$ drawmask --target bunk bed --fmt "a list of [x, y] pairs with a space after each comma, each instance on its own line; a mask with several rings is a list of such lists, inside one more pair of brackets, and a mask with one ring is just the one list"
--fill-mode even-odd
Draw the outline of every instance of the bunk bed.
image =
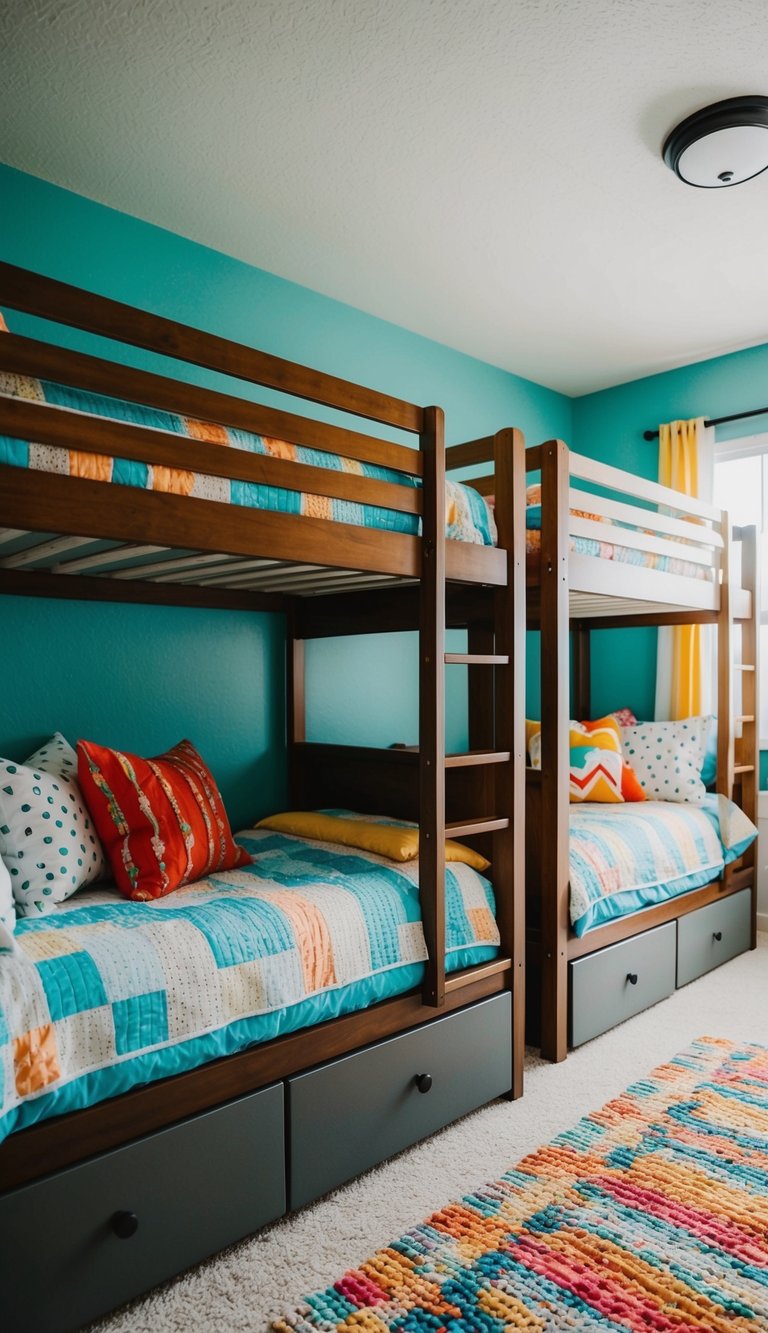
[[[22, 313], [164, 357], [162, 373], [30, 337], [0, 331], [0, 442], [0, 590], [6, 594], [277, 612], [287, 626], [287, 738], [292, 808], [340, 808], [419, 824], [418, 896], [426, 955], [422, 981], [393, 996], [14, 1131], [0, 1145], [0, 1228], [4, 1237], [3, 1328], [60, 1330], [84, 1323], [495, 1097], [522, 1093], [524, 998], [523, 868], [524, 726], [524, 496], [514, 482], [522, 474], [524, 442], [516, 430], [445, 449], [441, 410], [416, 406], [26, 271], [0, 264], [0, 310]], [[303, 645], [314, 637], [385, 630], [419, 631], [419, 747], [382, 750], [306, 742]], [[446, 963], [446, 837], [461, 838], [490, 857], [499, 945], [454, 971]], [[494, 462], [498, 543], [446, 538], [446, 473], [475, 461]], [[445, 754], [444, 672], [457, 663], [468, 668], [471, 749], [463, 754]], [[164, 373], [168, 358], [229, 377], [233, 391], [199, 387]], [[445, 653], [445, 624], [468, 627], [467, 653]], [[298, 398], [320, 405], [320, 420], [289, 410]], [[407, 445], [368, 432], [370, 422], [408, 439]], [[269, 407], [251, 400], [251, 385], [268, 390]], [[289, 442], [283, 448], [259, 451], [253, 441]]]
[[[701, 501], [569, 451], [559, 440], [526, 451], [526, 472], [540, 474], [539, 490], [532, 492], [534, 537], [529, 533], [526, 574], [528, 627], [541, 635], [541, 704], [540, 767], [526, 769], [526, 968], [530, 1033], [548, 1059], [563, 1060], [569, 1049], [625, 1019], [755, 943], [756, 912], [755, 844], [730, 863], [712, 881], [645, 906], [625, 894], [627, 910], [578, 934], [572, 925], [573, 810], [592, 809], [619, 821], [638, 806], [569, 806], [569, 718], [590, 719], [590, 630], [704, 623], [716, 627], [718, 672], [716, 796], [734, 800], [753, 824], [756, 819], [758, 745], [756, 696], [759, 596], [755, 529], [729, 529], [727, 514]], [[741, 679], [739, 711], [735, 717], [733, 677]], [[682, 803], [667, 810], [692, 811]]]

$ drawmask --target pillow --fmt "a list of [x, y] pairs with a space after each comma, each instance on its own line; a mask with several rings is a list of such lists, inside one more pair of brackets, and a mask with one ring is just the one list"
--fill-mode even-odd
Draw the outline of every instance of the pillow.
[[0, 954], [6, 952], [13, 951], [15, 947], [14, 934], [16, 923], [16, 914], [10, 873], [4, 861], [0, 857]]
[[626, 707], [614, 711], [609, 715], [617, 721], [619, 727], [628, 726], [632, 726], [636, 725], [638, 720], [630, 708]]
[[[416, 825], [369, 822], [362, 819], [338, 817], [317, 812], [287, 812], [267, 817], [256, 826], [287, 834], [354, 847], [400, 862], [410, 861], [419, 856], [419, 831]], [[446, 839], [445, 854], [447, 862], [464, 862], [479, 871], [485, 870], [490, 864], [486, 858], [463, 844]]]
[[250, 856], [235, 844], [218, 788], [206, 765], [191, 743], [185, 739], [163, 755], [148, 760], [82, 740], [78, 744], [78, 772], [83, 794], [105, 848], [116, 883], [126, 897], [138, 901], [156, 899], [212, 873], [239, 867], [250, 862]]
[[[645, 800], [645, 794], [622, 750], [621, 731], [612, 715], [597, 720], [583, 722], [571, 721], [569, 727], [570, 772], [569, 779], [570, 800], [577, 801], [613, 802], [618, 801], [634, 802]], [[526, 734], [533, 768], [541, 768], [541, 738], [540, 723], [526, 722]], [[618, 756], [619, 764], [612, 759], [606, 755]]]
[[708, 716], [674, 721], [650, 722], [620, 729], [624, 756], [631, 764], [648, 798], [673, 802], [701, 802], [707, 792], [701, 777], [708, 736], [712, 726], [712, 718]]
[[103, 852], [75, 777], [76, 754], [59, 732], [22, 764], [0, 758], [0, 853], [10, 871], [17, 916], [42, 915], [105, 872], [106, 866]]

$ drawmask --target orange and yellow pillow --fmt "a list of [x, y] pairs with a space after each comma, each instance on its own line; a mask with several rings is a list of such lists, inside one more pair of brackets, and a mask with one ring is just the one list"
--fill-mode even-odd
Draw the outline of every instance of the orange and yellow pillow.
[[212, 873], [242, 866], [252, 859], [235, 844], [220, 793], [207, 766], [189, 741], [184, 740], [162, 755], [148, 760], [82, 740], [78, 744], [78, 780], [119, 888], [126, 897], [138, 901], [156, 899]]
[[[646, 799], [643, 789], [630, 766], [623, 757], [619, 724], [612, 715], [597, 720], [581, 722], [571, 721], [569, 725], [569, 749], [570, 753], [569, 792], [571, 802], [591, 802], [612, 803], [641, 801]], [[541, 768], [541, 723], [526, 720], [526, 743], [533, 768]]]

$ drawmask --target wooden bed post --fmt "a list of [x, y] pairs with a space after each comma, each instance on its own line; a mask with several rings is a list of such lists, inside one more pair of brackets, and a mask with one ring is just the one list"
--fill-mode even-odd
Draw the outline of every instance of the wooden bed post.
[[492, 870], [502, 948], [512, 959], [513, 1050], [513, 1098], [522, 1095], [525, 1034], [525, 636], [526, 621], [525, 552], [525, 440], [520, 430], [508, 429], [497, 433], [494, 442], [494, 474], [499, 545], [508, 552], [508, 586], [495, 591], [496, 654], [508, 656], [508, 664], [495, 667], [495, 749], [510, 752], [510, 762], [495, 765], [495, 810], [509, 816], [509, 827], [493, 833]]
[[305, 641], [296, 635], [296, 615], [292, 609], [287, 615], [286, 670], [286, 686], [289, 799], [294, 808], [302, 809], [305, 803], [303, 766], [300, 762], [297, 746], [306, 740], [305, 671]]
[[[733, 652], [732, 619], [730, 596], [730, 554], [731, 534], [727, 513], [723, 510], [721, 525], [722, 536], [720, 601], [717, 625], [717, 658], [718, 680], [717, 700], [718, 718], [717, 791], [729, 799], [733, 797], [734, 773], [733, 696], [732, 680], [733, 670], [732, 656]], [[724, 874], [724, 884], [728, 882], [728, 868]]]
[[566, 1058], [568, 1042], [568, 992], [567, 949], [569, 926], [569, 794], [568, 790], [569, 654], [568, 542], [569, 498], [569, 450], [563, 442], [555, 439], [541, 446], [541, 672], [542, 777], [541, 896], [541, 1048], [544, 1058], [558, 1061]]
[[591, 644], [590, 627], [583, 622], [577, 622], [572, 628], [572, 667], [574, 716], [579, 719], [591, 718]]
[[424, 932], [428, 951], [423, 997], [426, 1004], [441, 1008], [445, 999], [445, 588], [445, 464], [444, 419], [441, 408], [431, 407], [424, 410], [424, 429], [420, 437], [423, 462], [422, 562], [420, 587], [419, 668], [419, 765], [420, 891]]

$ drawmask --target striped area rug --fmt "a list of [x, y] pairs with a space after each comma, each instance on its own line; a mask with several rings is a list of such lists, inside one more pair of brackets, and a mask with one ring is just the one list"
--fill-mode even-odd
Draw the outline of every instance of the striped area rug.
[[768, 1048], [705, 1038], [514, 1167], [499, 1180], [441, 1210], [273, 1325], [279, 1333], [331, 1333], [341, 1329], [365, 1333], [500, 1333], [504, 1330], [630, 1330], [634, 1333], [768, 1331]]

